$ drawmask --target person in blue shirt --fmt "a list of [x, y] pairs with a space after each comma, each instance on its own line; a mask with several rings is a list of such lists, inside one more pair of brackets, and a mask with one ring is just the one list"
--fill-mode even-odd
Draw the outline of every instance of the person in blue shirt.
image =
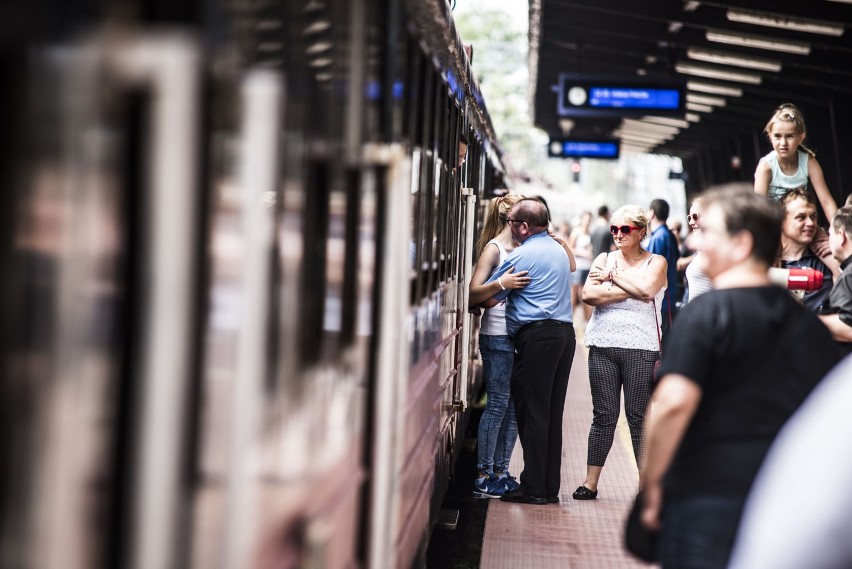
[[677, 240], [666, 224], [670, 209], [669, 203], [662, 199], [654, 199], [649, 206], [649, 225], [651, 229], [650, 239], [646, 248], [649, 252], [663, 256], [668, 263], [667, 276], [667, 285], [661, 308], [661, 321], [662, 336], [665, 336], [669, 329], [676, 310], [675, 301], [677, 294], [677, 261], [680, 255]]
[[[515, 355], [510, 383], [519, 434], [523, 452], [524, 468], [520, 475], [520, 488], [513, 492], [504, 492], [501, 501], [531, 504], [557, 503], [561, 479], [562, 419], [567, 388], [576, 342], [572, 317], [570, 265], [569, 253], [548, 233], [548, 213], [545, 205], [534, 199], [522, 199], [513, 207], [507, 220], [514, 238], [521, 245], [515, 248], [489, 279], [489, 283], [497, 282], [502, 290], [493, 298], [507, 301], [505, 313], [508, 334], [513, 340]], [[501, 285], [501, 277], [512, 268], [517, 272], [526, 271], [531, 282], [524, 288], [510, 290]]]

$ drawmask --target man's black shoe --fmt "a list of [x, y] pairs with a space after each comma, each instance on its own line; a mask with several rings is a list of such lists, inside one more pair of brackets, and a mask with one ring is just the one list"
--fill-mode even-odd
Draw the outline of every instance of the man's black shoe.
[[515, 492], [506, 493], [501, 496], [500, 500], [506, 502], [527, 504], [540, 505], [544, 505], [548, 503], [547, 498], [536, 497], [525, 493], [525, 492], [519, 490]]
[[547, 503], [551, 504], [553, 503], [557, 503], [561, 502], [559, 496], [550, 496], [546, 498]]

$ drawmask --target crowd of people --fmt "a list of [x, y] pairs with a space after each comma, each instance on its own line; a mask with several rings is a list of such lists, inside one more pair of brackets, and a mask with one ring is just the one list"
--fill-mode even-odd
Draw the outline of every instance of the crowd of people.
[[[802, 478], [811, 463], [802, 455], [810, 438], [824, 437], [820, 407], [843, 408], [823, 392], [833, 389], [847, 401], [852, 394], [838, 372], [825, 390], [817, 388], [852, 347], [852, 205], [837, 208], [813, 153], [803, 145], [806, 134], [803, 117], [797, 107], [785, 103], [774, 112], [765, 131], [774, 149], [758, 163], [753, 190], [735, 187], [710, 190], [692, 199], [687, 220], [690, 232], [685, 239], [668, 225], [670, 206], [665, 200], [655, 199], [645, 208], [634, 205], [583, 213], [570, 233], [553, 231], [546, 203], [533, 197], [507, 195], [492, 201], [477, 249], [479, 258], [470, 286], [470, 305], [485, 308], [479, 337], [488, 399], [479, 427], [478, 476], [473, 489], [477, 497], [544, 506], [559, 501], [562, 449], [562, 416], [576, 342], [574, 318], [583, 319], [593, 417], [589, 430], [586, 477], [571, 495], [576, 500], [596, 500], [606, 458], [612, 444], [624, 392], [624, 407], [640, 479], [640, 519], [643, 530], [659, 534], [658, 557], [664, 567], [724, 568], [732, 559], [734, 567], [794, 567], [798, 564], [757, 563], [767, 542], [784, 551], [799, 524], [779, 513], [772, 491], [813, 491], [808, 478], [796, 479], [781, 471], [794, 462]], [[811, 290], [787, 291], [773, 283], [770, 271], [816, 271], [822, 276]], [[524, 467], [518, 479], [509, 473], [509, 460], [519, 435]], [[790, 422], [776, 450], [772, 443], [801, 406], [806, 417]], [[830, 222], [826, 230], [817, 225], [817, 203]], [[852, 553], [832, 549], [847, 565], [852, 562]], [[762, 529], [765, 522], [781, 529], [775, 535]], [[837, 519], [849, 519], [849, 513], [834, 507]], [[824, 536], [814, 535], [814, 543], [825, 543]], [[736, 540], [741, 518], [743, 539]], [[816, 388], [821, 398], [808, 399]], [[831, 494], [816, 492], [826, 502]]]

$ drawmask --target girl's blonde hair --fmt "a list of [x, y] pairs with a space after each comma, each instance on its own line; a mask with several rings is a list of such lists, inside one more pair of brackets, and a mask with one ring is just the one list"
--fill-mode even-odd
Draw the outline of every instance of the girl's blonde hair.
[[485, 245], [502, 231], [507, 222], [508, 215], [514, 205], [519, 201], [525, 197], [517, 194], [507, 194], [507, 195], [492, 199], [489, 204], [485, 218], [483, 229], [478, 240], [475, 247], [476, 257], [479, 257], [484, 249]]
[[[804, 118], [798, 108], [793, 103], [784, 103], [778, 107], [766, 125], [764, 131], [767, 136], [771, 135], [772, 127], [775, 121], [790, 123], [794, 125], [795, 132], [800, 135], [806, 135], [806, 128]], [[811, 157], [815, 157], [815, 153], [803, 143], [798, 146]]]

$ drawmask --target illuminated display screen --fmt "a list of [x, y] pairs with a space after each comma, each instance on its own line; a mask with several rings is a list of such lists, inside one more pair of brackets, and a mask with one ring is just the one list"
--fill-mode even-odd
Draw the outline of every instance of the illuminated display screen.
[[680, 94], [678, 90], [672, 89], [597, 87], [591, 87], [589, 91], [589, 106], [597, 108], [624, 108], [677, 110], [680, 105]]
[[629, 77], [619, 76], [588, 76], [579, 74], [563, 73], [557, 86], [557, 116], [622, 117], [639, 117], [647, 115], [660, 116], [683, 117], [685, 110], [685, 81], [678, 79]]
[[620, 149], [618, 141], [594, 141], [572, 140], [552, 140], [549, 146], [548, 154], [552, 157], [581, 158], [618, 158]]

